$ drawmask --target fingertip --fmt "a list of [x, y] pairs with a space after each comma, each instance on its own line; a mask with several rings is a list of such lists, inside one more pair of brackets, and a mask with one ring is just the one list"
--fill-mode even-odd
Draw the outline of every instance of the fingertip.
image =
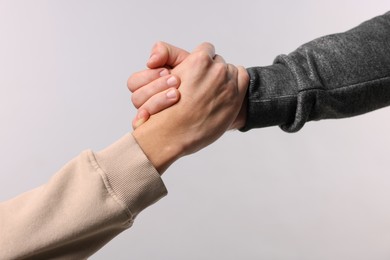
[[133, 124], [133, 128], [134, 130], [136, 129], [140, 126], [145, 123], [145, 120], [141, 119], [137, 119], [139, 120], [134, 120], [132, 126]]
[[188, 52], [180, 48], [174, 46], [168, 43], [161, 41], [157, 41], [154, 45], [151, 52], [151, 55], [146, 65], [147, 65], [148, 68], [153, 69], [166, 66], [167, 67], [174, 67], [181, 63], [189, 54]]
[[138, 112], [137, 117], [139, 119], [145, 119], [147, 120], [150, 116], [150, 115], [148, 111], [144, 109], [140, 109]]
[[156, 64], [158, 63], [159, 58], [157, 54], [152, 54], [147, 62], [147, 67], [152, 69], [158, 67]]
[[137, 115], [133, 121], [132, 126], [133, 124], [133, 129], [135, 129], [142, 125], [143, 124], [149, 119], [150, 115], [146, 110], [142, 109], [140, 109], [137, 114]]
[[163, 68], [160, 72], [160, 74], [159, 72], [160, 77], [166, 76], [170, 74], [169, 70], [165, 68]]
[[166, 92], [166, 96], [168, 99], [169, 100], [178, 100], [180, 95], [180, 93], [176, 88], [172, 88], [170, 89]]
[[167, 80], [167, 85], [171, 87], [177, 87], [179, 84], [178, 78], [177, 77], [172, 75], [173, 76], [170, 76]]
[[155, 54], [154, 54], [150, 57], [146, 64], [146, 66], [150, 69], [156, 69], [162, 67], [169, 67], [168, 63], [167, 65], [168, 54], [163, 51], [160, 52]]
[[147, 67], [152, 69], [164, 66], [166, 62], [166, 57], [168, 52], [167, 48], [167, 44], [161, 41], [157, 41], [154, 45], [152, 49], [150, 57], [148, 61], [147, 62]]

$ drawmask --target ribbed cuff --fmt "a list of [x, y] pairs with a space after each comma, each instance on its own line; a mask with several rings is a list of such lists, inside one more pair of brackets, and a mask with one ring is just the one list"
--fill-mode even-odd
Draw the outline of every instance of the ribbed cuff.
[[95, 154], [96, 161], [106, 175], [108, 183], [115, 196], [123, 202], [128, 208], [134, 217], [145, 208], [154, 203], [167, 194], [167, 190], [159, 174], [143, 152], [131, 134], [127, 134], [116, 142], [105, 149]]

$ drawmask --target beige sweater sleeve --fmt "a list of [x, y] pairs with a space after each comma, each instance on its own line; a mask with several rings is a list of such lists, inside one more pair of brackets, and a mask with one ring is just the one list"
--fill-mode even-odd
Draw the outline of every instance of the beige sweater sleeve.
[[145, 208], [155, 202], [167, 193], [166, 189], [158, 173], [147, 159], [131, 134], [128, 134], [101, 152], [85, 151], [66, 165], [50, 179], [48, 183], [8, 201], [0, 203], [0, 259], [84, 259], [91, 255], [121, 232], [131, 226], [136, 215]]

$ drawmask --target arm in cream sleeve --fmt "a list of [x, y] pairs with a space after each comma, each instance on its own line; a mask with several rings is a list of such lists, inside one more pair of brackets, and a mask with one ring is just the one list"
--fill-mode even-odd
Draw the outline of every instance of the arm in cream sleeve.
[[84, 259], [91, 255], [117, 235], [130, 227], [138, 213], [164, 196], [167, 192], [159, 174], [147, 158], [131, 134], [127, 134], [119, 140], [102, 151], [95, 153], [89, 150], [83, 152], [58, 171], [46, 184], [8, 201], [0, 203], [0, 259]]

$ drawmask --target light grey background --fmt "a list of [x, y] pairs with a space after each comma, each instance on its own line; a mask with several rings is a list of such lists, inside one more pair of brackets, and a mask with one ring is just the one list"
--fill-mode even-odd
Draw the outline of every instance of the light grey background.
[[[390, 1], [340, 1], [336, 0], [304, 1], [127, 1], [86, 1], [82, 0], [44, 1], [0, 0], [0, 200], [6, 200], [44, 183], [65, 163], [85, 149], [102, 149], [130, 130], [131, 119], [135, 114], [126, 85], [128, 75], [143, 68], [154, 41], [163, 40], [190, 50], [203, 40], [214, 43], [218, 52], [230, 63], [250, 66], [271, 64], [277, 54], [291, 52], [301, 44], [320, 36], [349, 29], [365, 20], [390, 10]], [[343, 120], [330, 120], [309, 123], [297, 134], [286, 134], [277, 127], [256, 130], [246, 133], [230, 132], [213, 145], [193, 156], [184, 158], [169, 169], [163, 177], [170, 194], [140, 214], [133, 227], [119, 236], [95, 255], [91, 259], [247, 259], [303, 260], [308, 259], [390, 259], [390, 173], [389, 168], [390, 124], [388, 108], [359, 117]]]

